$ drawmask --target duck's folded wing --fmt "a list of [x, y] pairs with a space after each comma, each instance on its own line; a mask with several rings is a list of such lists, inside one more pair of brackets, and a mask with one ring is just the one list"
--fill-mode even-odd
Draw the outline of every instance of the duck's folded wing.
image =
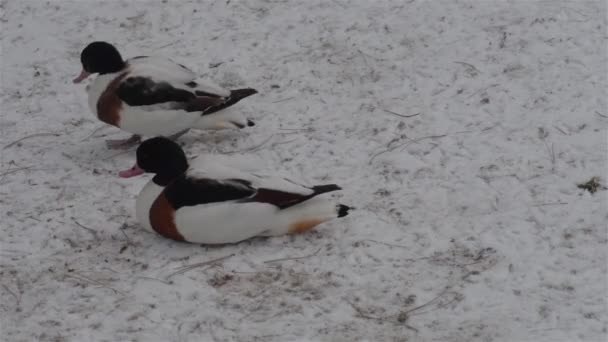
[[247, 182], [250, 186], [256, 189], [271, 189], [282, 192], [297, 194], [304, 196], [312, 194], [313, 190], [309, 187], [305, 186], [286, 177], [281, 176], [279, 172], [271, 170], [261, 165], [253, 162], [247, 165], [247, 161], [251, 161], [251, 158], [243, 158], [242, 160], [235, 158], [231, 158], [224, 156], [209, 155], [198, 157], [192, 164], [192, 168], [187, 172], [191, 175], [196, 178], [229, 179], [236, 179]]
[[121, 100], [130, 106], [147, 106], [163, 104], [168, 106], [172, 109], [182, 109], [189, 112], [204, 111], [210, 108], [222, 105], [225, 99], [218, 97], [198, 96], [186, 89], [178, 88], [167, 82], [163, 82], [155, 81], [151, 78], [140, 76], [131, 76], [122, 81], [117, 90], [117, 94]]
[[163, 193], [171, 205], [176, 210], [182, 207], [231, 201], [266, 203], [273, 205], [280, 209], [284, 209], [300, 203], [318, 195], [341, 189], [337, 185], [333, 184], [322, 185], [306, 188], [306, 192], [292, 192], [280, 190], [275, 188], [261, 187], [255, 187], [250, 181], [242, 179], [224, 179], [198, 178], [183, 176], [173, 182], [164, 189]]
[[211, 81], [201, 79], [191, 70], [182, 64], [176, 63], [168, 59], [157, 57], [141, 56], [132, 58], [128, 61], [131, 67], [131, 73], [135, 75], [144, 75], [152, 78], [156, 80], [162, 80], [182, 87], [186, 87], [199, 96], [218, 96], [225, 97], [230, 95], [230, 91]]
[[181, 177], [170, 184], [164, 189], [163, 193], [171, 205], [176, 210], [182, 207], [239, 200], [247, 199], [256, 193], [256, 189], [252, 188], [246, 181], [229, 179], [225, 180], [219, 180], [208, 178], [203, 178]]
[[298, 192], [290, 192], [269, 188], [263, 188], [263, 187], [256, 189], [255, 194], [244, 201], [249, 202], [255, 202], [272, 204], [280, 209], [284, 209], [298, 204], [308, 200], [318, 195], [332, 191], [341, 190], [341, 188], [334, 184], [329, 184], [325, 185], [314, 186], [311, 188], [307, 188], [307, 193], [306, 194]]

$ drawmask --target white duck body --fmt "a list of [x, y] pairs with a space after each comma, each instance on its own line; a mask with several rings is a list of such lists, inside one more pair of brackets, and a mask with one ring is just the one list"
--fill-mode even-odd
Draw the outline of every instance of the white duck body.
[[87, 88], [89, 108], [103, 121], [116, 126], [131, 133], [144, 136], [170, 136], [191, 128], [200, 129], [216, 129], [245, 127], [249, 123], [243, 115], [229, 107], [214, 113], [202, 115], [201, 111], [187, 111], [183, 109], [176, 109], [177, 102], [167, 102], [148, 105], [131, 106], [123, 101], [120, 105], [120, 118], [116, 121], [102, 118], [103, 114], [99, 112], [99, 101], [102, 95], [112, 87], [112, 83], [119, 78], [123, 80], [132, 77], [144, 77], [158, 83], [166, 83], [177, 89], [182, 89], [193, 92], [203, 92], [214, 97], [230, 97], [231, 91], [209, 82], [198, 80], [195, 74], [188, 69], [169, 60], [156, 57], [137, 57], [127, 61], [127, 67], [119, 72], [99, 75], [95, 78]]
[[[218, 155], [201, 155], [192, 161], [190, 170], [199, 170], [199, 172], [206, 172], [214, 177], [222, 177], [228, 174], [228, 178], [239, 178], [237, 176], [243, 176], [243, 172], [238, 168], [252, 172], [258, 172], [263, 171], [264, 166], [259, 161], [249, 157], [244, 156], [234, 157], [230, 157]], [[161, 192], [163, 191], [164, 187], [158, 185], [151, 179], [140, 192], [136, 201], [136, 216], [139, 222], [148, 230], [154, 232], [151, 226], [149, 215], [150, 208]]]
[[[275, 191], [312, 197], [294, 205], [282, 209], [270, 203], [247, 201], [251, 197], [179, 207], [173, 214], [174, 226], [184, 240], [190, 242], [212, 244], [233, 243], [257, 236], [273, 236], [306, 231], [323, 222], [346, 214], [343, 210], [348, 207], [339, 205], [326, 197], [313, 197], [317, 194], [313, 188], [305, 187], [283, 178], [237, 169], [231, 166], [208, 162], [218, 159], [213, 156], [206, 156], [198, 159], [196, 165], [187, 170], [187, 177], [194, 179], [212, 179], [228, 186], [238, 188], [270, 189]], [[164, 188], [156, 184], [151, 180], [143, 189], [137, 199], [136, 210], [138, 219], [147, 230], [154, 231], [162, 235], [167, 235], [151, 224], [151, 206], [158, 208], [159, 198], [164, 198]], [[339, 190], [337, 186], [325, 191]], [[250, 182], [245, 185], [240, 181]]]
[[281, 210], [271, 204], [261, 203], [239, 203], [234, 201], [179, 208], [176, 212], [175, 223], [185, 241], [210, 244], [236, 243], [257, 236], [275, 236], [306, 231], [323, 222], [337, 217], [337, 205], [326, 199], [320, 198], [314, 198], [295, 206]]

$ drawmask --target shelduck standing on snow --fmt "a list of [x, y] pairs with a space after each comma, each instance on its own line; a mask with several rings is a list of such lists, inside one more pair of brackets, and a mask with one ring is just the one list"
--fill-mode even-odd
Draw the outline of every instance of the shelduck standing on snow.
[[137, 149], [137, 164], [130, 170], [121, 173], [121, 177], [127, 178], [147, 172], [156, 174], [141, 191], [136, 202], [136, 214], [138, 219], [146, 229], [175, 240], [209, 244], [233, 243], [257, 236], [273, 236], [307, 231], [321, 223], [348, 214], [350, 207], [335, 202], [325, 196], [316, 196], [329, 192], [342, 189], [334, 184], [305, 187], [281, 177], [260, 175], [234, 168], [230, 166], [215, 164], [190, 167], [184, 152], [178, 144], [164, 137], [156, 137], [143, 142]]
[[140, 136], [162, 136], [175, 137], [185, 133], [189, 128], [205, 129], [242, 128], [255, 124], [235, 112], [222, 110], [257, 92], [252, 88], [229, 90], [206, 81], [198, 80], [196, 75], [186, 67], [163, 58], [143, 56], [132, 58], [124, 61], [117, 49], [107, 42], [92, 42], [81, 52], [82, 73], [72, 81], [77, 84], [96, 72], [100, 75], [87, 88], [90, 108], [100, 120], [134, 134], [130, 139], [109, 141], [107, 146], [116, 148], [139, 142]]

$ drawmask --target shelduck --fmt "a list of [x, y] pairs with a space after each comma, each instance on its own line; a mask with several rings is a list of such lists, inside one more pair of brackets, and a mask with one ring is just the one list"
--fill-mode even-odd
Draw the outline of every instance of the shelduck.
[[99, 74], [87, 88], [89, 106], [101, 121], [134, 134], [131, 138], [124, 140], [109, 140], [108, 147], [115, 148], [129, 146], [140, 141], [140, 136], [163, 136], [175, 138], [192, 128], [203, 129], [243, 128], [255, 124], [237, 112], [224, 110], [243, 99], [258, 92], [250, 88], [229, 90], [207, 81], [199, 80], [197, 75], [184, 66], [163, 58], [143, 56], [135, 57], [125, 61], [115, 47], [110, 43], [98, 41], [89, 44], [81, 53], [82, 73], [72, 81], [78, 84], [92, 74]]
[[205, 164], [206, 158], [200, 159], [195, 167], [191, 167], [182, 148], [172, 140], [162, 137], [156, 137], [145, 141], [137, 149], [137, 163], [131, 170], [120, 173], [121, 177], [127, 178], [147, 172], [155, 175], [141, 191], [136, 201], [136, 214], [140, 223], [148, 230], [174, 240], [210, 244], [234, 243], [257, 236], [273, 236], [305, 232], [326, 221], [347, 215], [352, 208], [320, 195], [342, 189], [334, 184], [318, 185], [310, 187], [304, 186], [282, 177], [271, 175], [264, 175], [227, 165]]

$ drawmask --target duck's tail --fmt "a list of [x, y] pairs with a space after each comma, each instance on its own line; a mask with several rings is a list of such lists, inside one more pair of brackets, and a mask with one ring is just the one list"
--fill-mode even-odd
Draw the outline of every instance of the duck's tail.
[[343, 217], [348, 215], [351, 207], [341, 204], [337, 204], [330, 199], [321, 197], [319, 198], [314, 198], [292, 207], [283, 210], [282, 215], [287, 218], [287, 223], [288, 233], [302, 233], [311, 229], [324, 222], [337, 218]]
[[[312, 188], [314, 192], [312, 196], [310, 197], [312, 197], [325, 193], [340, 190], [342, 190], [342, 188], [335, 184], [328, 184], [326, 185], [321, 185], [313, 186]], [[336, 209], [337, 217], [343, 217], [348, 215], [349, 211], [350, 210], [354, 208], [341, 204], [337, 204]]]
[[241, 89], [231, 90], [230, 95], [226, 97], [224, 97], [222, 102], [217, 105], [210, 107], [203, 111], [203, 115], [211, 114], [231, 106], [235, 104], [241, 100], [245, 98], [258, 93], [257, 90], [250, 88], [245, 88]]
[[347, 216], [350, 210], [354, 208], [342, 204], [338, 204], [337, 208], [338, 216], [338, 217], [342, 217]]
[[254, 126], [255, 122], [243, 116], [240, 112], [231, 110], [227, 108], [235, 104], [244, 98], [248, 97], [257, 93], [257, 90], [250, 88], [231, 90], [229, 97], [217, 98], [217, 100], [221, 100], [216, 104], [208, 107], [202, 111], [202, 115], [194, 127], [198, 129], [211, 129], [215, 130], [220, 129], [242, 129], [242, 128]]

